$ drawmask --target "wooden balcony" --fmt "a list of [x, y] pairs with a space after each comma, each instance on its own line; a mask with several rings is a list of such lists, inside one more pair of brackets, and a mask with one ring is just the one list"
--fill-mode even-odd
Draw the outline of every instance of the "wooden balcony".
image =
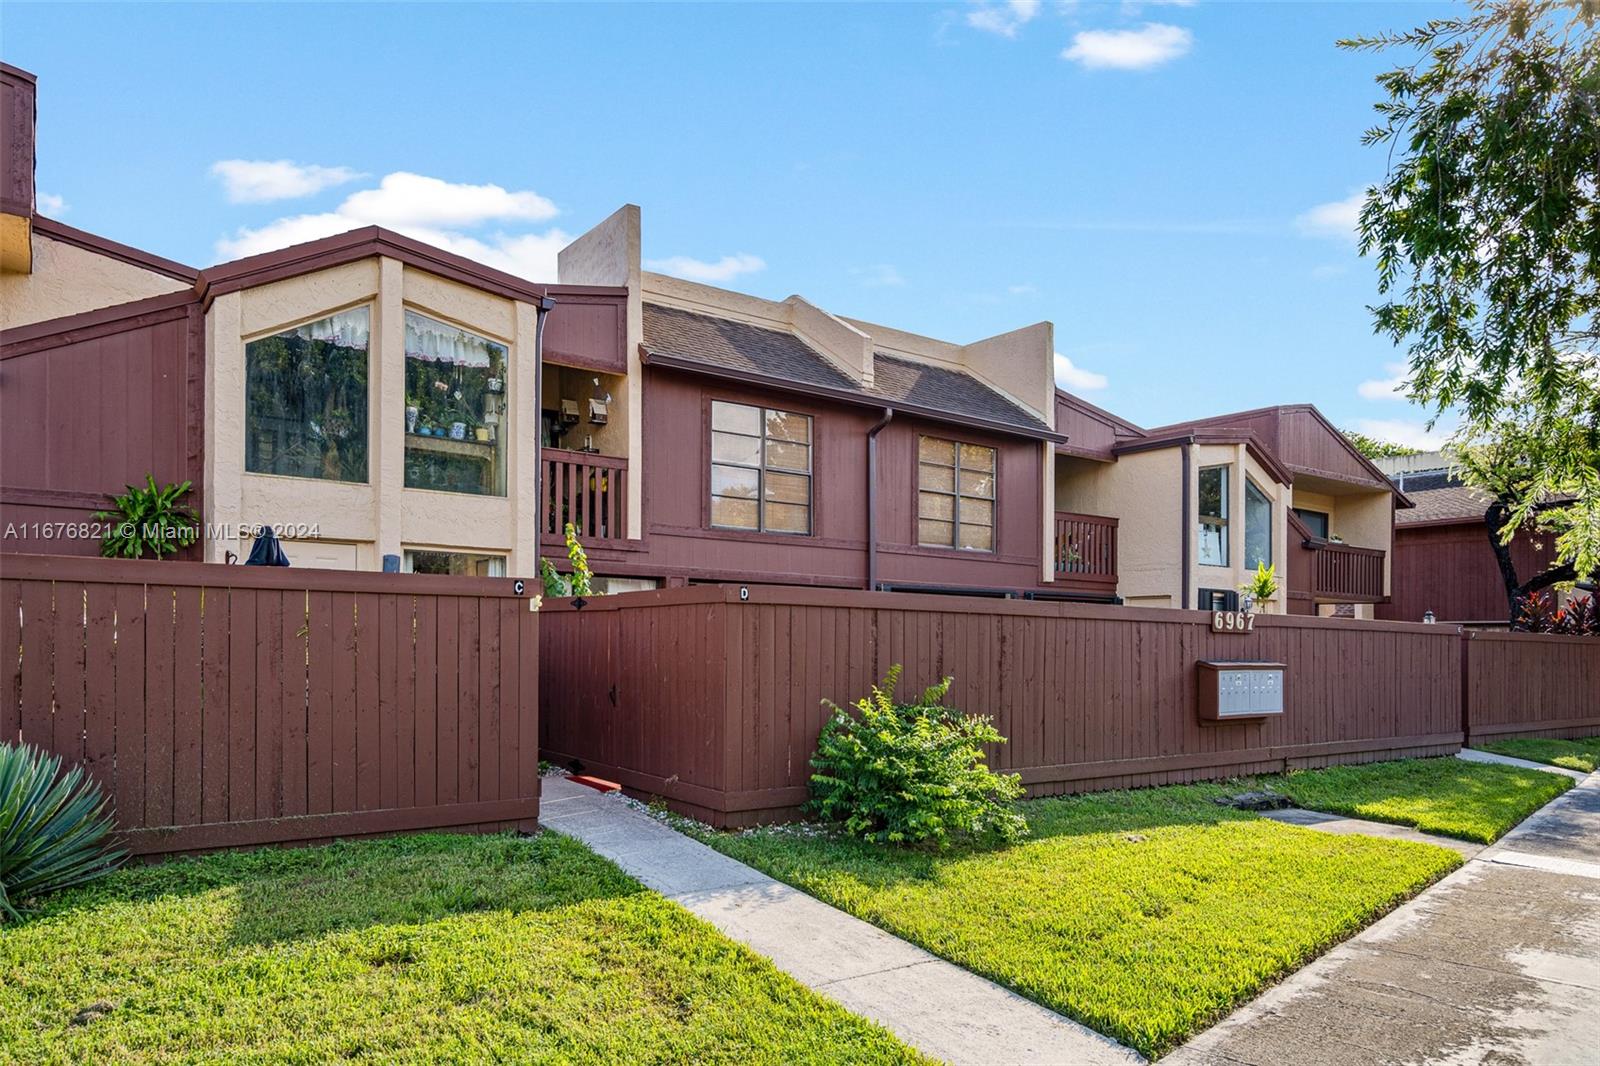
[[579, 539], [587, 546], [603, 546], [627, 540], [626, 497], [627, 459], [546, 447], [540, 452], [543, 469], [542, 483], [544, 499], [541, 540], [548, 543], [562, 543], [566, 523], [574, 524]]
[[1052, 559], [1056, 580], [1066, 586], [1080, 587], [1086, 590], [1114, 594], [1117, 586], [1117, 518], [1058, 511], [1055, 515], [1054, 545]]
[[1380, 549], [1363, 548], [1330, 542], [1313, 553], [1312, 594], [1315, 600], [1352, 603], [1381, 601], [1384, 596], [1384, 582], [1385, 552]]

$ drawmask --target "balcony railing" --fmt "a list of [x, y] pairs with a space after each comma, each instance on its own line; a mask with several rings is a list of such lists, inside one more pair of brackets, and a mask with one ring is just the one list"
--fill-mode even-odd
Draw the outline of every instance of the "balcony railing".
[[1378, 549], [1364, 548], [1330, 542], [1314, 553], [1312, 596], [1318, 599], [1345, 602], [1368, 602], [1381, 600], [1383, 596], [1385, 551]]
[[1114, 592], [1117, 581], [1117, 540], [1118, 518], [1058, 511], [1055, 515], [1053, 566], [1057, 579], [1069, 584], [1080, 584]]
[[572, 523], [580, 540], [589, 545], [626, 539], [626, 497], [627, 459], [546, 447], [542, 449], [544, 503], [541, 532], [546, 538], [561, 539], [566, 523]]

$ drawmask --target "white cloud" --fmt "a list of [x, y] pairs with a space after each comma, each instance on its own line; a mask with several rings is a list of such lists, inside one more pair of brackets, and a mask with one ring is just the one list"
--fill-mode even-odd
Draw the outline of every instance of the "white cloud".
[[765, 269], [766, 264], [760, 257], [746, 253], [725, 256], [713, 263], [686, 256], [674, 256], [661, 259], [647, 260], [644, 264], [645, 268], [652, 271], [701, 282], [718, 282], [727, 281], [744, 274], [757, 272]]
[[1168, 24], [1151, 22], [1136, 30], [1090, 30], [1077, 33], [1071, 45], [1061, 53], [1062, 58], [1077, 62], [1089, 69], [1141, 70], [1154, 67], [1186, 54], [1192, 46], [1192, 34], [1186, 29]]
[[49, 217], [58, 217], [66, 212], [69, 208], [63, 197], [59, 195], [41, 192], [36, 194], [36, 210]]
[[397, 228], [403, 225], [438, 225], [452, 227], [472, 226], [493, 220], [544, 221], [555, 216], [559, 211], [551, 201], [531, 191], [511, 192], [497, 185], [458, 184], [408, 172], [395, 172], [385, 176], [376, 189], [363, 190], [350, 195], [340, 209], [342, 213], [362, 218], [369, 223]]
[[348, 183], [364, 175], [345, 166], [327, 167], [311, 164], [301, 165], [288, 160], [268, 161], [233, 159], [217, 161], [210, 168], [212, 175], [222, 180], [229, 201], [237, 203], [265, 202], [309, 196], [326, 188]]
[[1064, 353], [1056, 352], [1054, 356], [1054, 370], [1056, 384], [1066, 390], [1077, 392], [1102, 390], [1108, 386], [1108, 379], [1105, 375], [1077, 367]]
[[1452, 429], [1440, 427], [1429, 429], [1424, 422], [1390, 419], [1357, 419], [1354, 426], [1359, 432], [1378, 440], [1429, 451], [1440, 449], [1449, 439]]
[[982, 0], [966, 14], [966, 23], [973, 28], [1008, 38], [1015, 38], [1021, 26], [1030, 21], [1038, 15], [1042, 6], [1041, 0], [1009, 0], [1005, 3], [992, 3], [987, 0]]
[[866, 287], [898, 287], [906, 285], [906, 279], [893, 264], [878, 264], [868, 268], [854, 268], [849, 272], [860, 279], [862, 285]]
[[1406, 380], [1409, 375], [1409, 367], [1403, 363], [1385, 363], [1385, 370], [1390, 376], [1385, 378], [1364, 380], [1358, 384], [1357, 391], [1362, 398], [1372, 400], [1406, 400]]
[[1030, 283], [1025, 283], [1021, 284], [1015, 284], [1008, 287], [1008, 294], [1015, 296], [1027, 296], [1036, 295], [1038, 291], [1037, 287]]
[[537, 282], [556, 280], [556, 255], [572, 238], [558, 228], [541, 233], [497, 232], [479, 235], [463, 232], [491, 222], [508, 223], [545, 220], [558, 210], [550, 201], [532, 192], [510, 192], [498, 186], [458, 184], [399, 171], [386, 176], [375, 189], [361, 190], [349, 196], [333, 211], [286, 216], [257, 227], [246, 227], [216, 241], [216, 253], [225, 260], [261, 253], [371, 225], [380, 225], [421, 241]]
[[1352, 241], [1356, 239], [1360, 212], [1365, 199], [1365, 192], [1359, 190], [1342, 200], [1320, 204], [1301, 214], [1295, 220], [1296, 227], [1302, 235]]

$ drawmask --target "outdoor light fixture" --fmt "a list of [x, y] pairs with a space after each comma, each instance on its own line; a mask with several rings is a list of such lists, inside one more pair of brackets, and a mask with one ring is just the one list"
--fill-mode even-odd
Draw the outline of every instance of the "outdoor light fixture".
[[1424, 611], [1422, 618], [1423, 624], [1435, 624], [1436, 620], [1434, 612], [1430, 609]]

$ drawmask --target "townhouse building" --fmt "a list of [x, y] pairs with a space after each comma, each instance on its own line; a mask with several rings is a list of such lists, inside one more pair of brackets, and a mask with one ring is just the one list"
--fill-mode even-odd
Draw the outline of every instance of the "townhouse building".
[[292, 565], [531, 577], [541, 555], [563, 561], [563, 530], [572, 525], [606, 591], [717, 581], [1069, 599], [1145, 606], [1227, 608], [1257, 563], [1276, 565], [1285, 590], [1263, 610], [1367, 616], [1388, 597], [1395, 510], [1412, 504], [1311, 405], [1279, 406], [1146, 430], [1055, 386], [1055, 327], [1046, 321], [980, 340], [947, 341], [829, 312], [798, 295], [775, 301], [644, 271], [641, 211], [626, 205], [560, 252], [556, 282], [533, 283], [376, 226], [198, 270], [40, 216], [33, 192], [34, 78], [8, 65], [0, 78], [6, 135], [0, 237], [0, 550], [95, 554], [96, 539], [63, 535], [130, 483], [188, 481], [205, 529], [192, 556], [220, 564], [247, 556], [254, 526], [283, 528]]

